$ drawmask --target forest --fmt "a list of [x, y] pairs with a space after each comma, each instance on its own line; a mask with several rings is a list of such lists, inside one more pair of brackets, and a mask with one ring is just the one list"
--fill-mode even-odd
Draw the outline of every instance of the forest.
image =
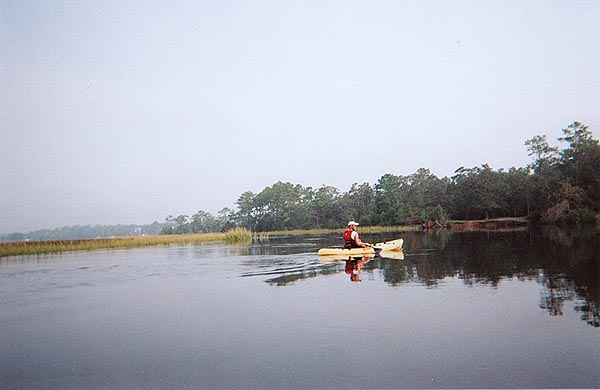
[[532, 224], [600, 224], [600, 143], [594, 139], [588, 126], [577, 121], [562, 130], [563, 136], [557, 139], [565, 147], [551, 146], [545, 135], [536, 135], [523, 143], [533, 161], [525, 167], [495, 170], [487, 164], [470, 168], [462, 167], [456, 169], [453, 176], [440, 178], [423, 168], [408, 176], [385, 173], [374, 185], [354, 183], [346, 193], [327, 185], [315, 188], [280, 181], [256, 193], [249, 191], [242, 193], [237, 200], [235, 209], [223, 208], [216, 217], [202, 210], [192, 216], [183, 215], [167, 217], [162, 232], [168, 234], [220, 231], [236, 227], [244, 227], [254, 232], [322, 228], [340, 228], [353, 219], [366, 226], [395, 226], [420, 224], [443, 227], [455, 220], [476, 220], [493, 218], [526, 217]]

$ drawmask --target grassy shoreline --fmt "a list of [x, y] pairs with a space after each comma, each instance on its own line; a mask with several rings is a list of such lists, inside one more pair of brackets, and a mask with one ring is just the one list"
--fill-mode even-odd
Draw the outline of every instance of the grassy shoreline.
[[13, 242], [0, 243], [0, 257], [9, 256], [40, 254], [101, 249], [120, 249], [135, 248], [149, 246], [170, 245], [174, 244], [215, 242], [224, 241], [224, 233], [217, 234], [201, 234], [142, 236], [115, 237], [107, 238], [54, 240]]
[[229, 244], [248, 243], [252, 242], [252, 233], [244, 229], [234, 229], [227, 232], [206, 233], [171, 235], [132, 236], [88, 239], [77, 239], [30, 241], [12, 242], [0, 243], [0, 257], [56, 253], [72, 251], [81, 251], [103, 249], [124, 249], [137, 248], [151, 246], [165, 246], [179, 244], [192, 244], [224, 242]]
[[[82, 251], [104, 249], [125, 249], [152, 246], [164, 246], [180, 244], [224, 243], [231, 244], [250, 244], [253, 240], [264, 241], [270, 236], [287, 235], [311, 235], [340, 233], [340, 229], [320, 229], [279, 231], [259, 233], [254, 233], [242, 228], [237, 228], [226, 232], [204, 233], [173, 235], [132, 236], [104, 238], [31, 241], [9, 242], [0, 243], [0, 257], [56, 253], [74, 251]], [[419, 226], [399, 227], [361, 227], [361, 233], [372, 233], [400, 231], [411, 231], [420, 230]]]

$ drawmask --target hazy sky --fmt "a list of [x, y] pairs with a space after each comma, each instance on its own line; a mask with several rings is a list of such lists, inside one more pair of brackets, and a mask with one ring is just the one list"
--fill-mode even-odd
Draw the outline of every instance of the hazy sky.
[[346, 192], [354, 182], [375, 184], [383, 174], [409, 175], [424, 166], [440, 177], [451, 176], [458, 167], [489, 163], [494, 169], [526, 166], [530, 161], [523, 142], [537, 134], [546, 134], [553, 145], [563, 129], [575, 120], [588, 124], [597, 140], [600, 123], [600, 1], [398, 1], [148, 1], [0, 1], [0, 233], [89, 224], [150, 223], [174, 215], [232, 208], [243, 191], [258, 192], [280, 180], [317, 188], [326, 183]]

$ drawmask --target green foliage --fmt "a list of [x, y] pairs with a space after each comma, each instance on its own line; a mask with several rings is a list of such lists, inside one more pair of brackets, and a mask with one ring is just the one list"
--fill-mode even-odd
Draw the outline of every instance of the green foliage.
[[[592, 223], [599, 219], [600, 211], [600, 144], [593, 137], [588, 127], [579, 122], [574, 122], [562, 131], [564, 136], [557, 140], [566, 142], [567, 146], [559, 152], [557, 156], [549, 160], [544, 169], [539, 171], [533, 178], [532, 193], [539, 202], [532, 207], [532, 216], [534, 220], [538, 220], [543, 223], [562, 224], [577, 224]], [[559, 148], [553, 148], [554, 152]]]
[[493, 218], [505, 216], [504, 195], [507, 193], [505, 172], [501, 170], [494, 172], [489, 165], [485, 164], [480, 167], [470, 168], [460, 167], [452, 178], [451, 194], [453, 201], [454, 209], [452, 214], [461, 216], [461, 219], [476, 219]]
[[559, 141], [567, 142], [569, 146], [561, 151], [560, 158], [560, 171], [563, 177], [570, 181], [574, 185], [582, 188], [586, 195], [585, 204], [587, 208], [597, 208], [600, 203], [600, 144], [593, 138], [588, 126], [584, 125], [579, 122], [575, 122], [562, 130], [564, 135]]
[[209, 213], [202, 210], [199, 211], [191, 217], [184, 215], [180, 215], [176, 217], [169, 215], [165, 220], [165, 226], [161, 229], [161, 234], [180, 234], [203, 233], [218, 232], [223, 231], [227, 228], [231, 227], [230, 218], [231, 213], [226, 209], [220, 211], [219, 220]]
[[443, 209], [441, 205], [438, 205], [434, 207], [428, 207], [422, 210], [420, 216], [420, 222], [423, 224], [428, 225], [430, 224], [435, 227], [444, 227], [448, 225], [450, 218], [449, 214]]
[[323, 229], [340, 229], [352, 218], [364, 225], [395, 226], [421, 224], [428, 226], [447, 226], [450, 217], [460, 220], [517, 217], [528, 216], [532, 221], [561, 224], [575, 223], [580, 224], [600, 219], [600, 147], [587, 126], [575, 121], [565, 129], [559, 141], [568, 143], [563, 150], [549, 144], [545, 135], [537, 135], [524, 143], [533, 161], [528, 167], [495, 170], [487, 164], [469, 168], [460, 166], [451, 178], [439, 178], [423, 167], [411, 175], [405, 176], [386, 173], [374, 185], [354, 183], [348, 192], [341, 193], [336, 187], [324, 185], [317, 189], [280, 181], [256, 194], [249, 191], [243, 193], [236, 202], [237, 210], [223, 209], [217, 219], [202, 210], [193, 216], [167, 217], [164, 232], [172, 234], [218, 231], [239, 227], [255, 232], [318, 228]]
[[546, 167], [552, 165], [556, 162], [558, 155], [558, 148], [550, 146], [547, 141], [546, 135], [535, 135], [532, 139], [525, 141], [529, 156], [534, 157], [534, 161], [531, 166], [534, 170], [534, 172], [539, 174], [543, 172], [545, 173]]

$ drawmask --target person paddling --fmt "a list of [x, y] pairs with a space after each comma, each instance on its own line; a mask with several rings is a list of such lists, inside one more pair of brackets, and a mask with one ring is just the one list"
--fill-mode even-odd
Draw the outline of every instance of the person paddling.
[[371, 245], [360, 240], [359, 234], [356, 230], [356, 228], [359, 224], [353, 220], [348, 223], [348, 229], [344, 231], [343, 235], [344, 243], [345, 243], [344, 248], [363, 248]]

